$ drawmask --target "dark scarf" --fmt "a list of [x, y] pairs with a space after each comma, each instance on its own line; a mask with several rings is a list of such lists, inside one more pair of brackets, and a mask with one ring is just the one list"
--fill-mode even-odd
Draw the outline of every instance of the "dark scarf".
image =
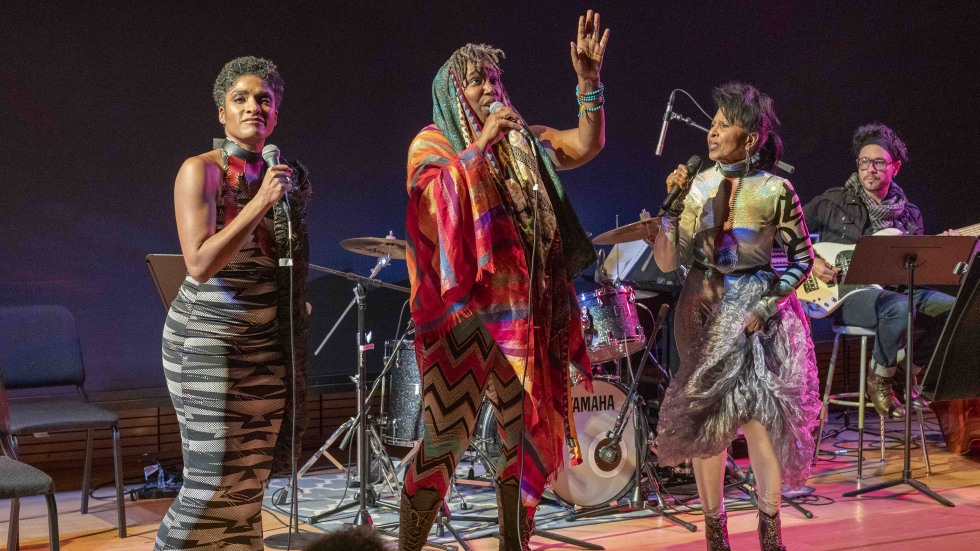
[[868, 210], [873, 233], [888, 228], [896, 228], [905, 233], [909, 233], [907, 209], [908, 203], [906, 195], [900, 186], [895, 181], [891, 182], [888, 193], [879, 204], [868, 196], [863, 187], [857, 173], [853, 173], [846, 182], [845, 187], [858, 197]]

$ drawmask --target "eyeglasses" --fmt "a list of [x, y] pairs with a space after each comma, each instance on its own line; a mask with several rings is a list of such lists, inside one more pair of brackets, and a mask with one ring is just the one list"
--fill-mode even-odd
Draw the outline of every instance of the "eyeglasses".
[[877, 171], [882, 171], [888, 166], [899, 161], [887, 161], [883, 158], [871, 159], [862, 157], [857, 159], [857, 164], [860, 170], [867, 170], [872, 164]]

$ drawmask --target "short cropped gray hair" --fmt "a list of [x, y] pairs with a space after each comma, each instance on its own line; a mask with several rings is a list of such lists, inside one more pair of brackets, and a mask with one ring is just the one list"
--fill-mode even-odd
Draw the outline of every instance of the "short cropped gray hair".
[[219, 108], [224, 106], [225, 98], [228, 91], [240, 77], [247, 75], [254, 75], [266, 82], [272, 90], [276, 109], [280, 106], [284, 90], [284, 82], [274, 63], [266, 59], [249, 56], [236, 58], [226, 63], [219, 73], [214, 83], [213, 94], [214, 101]]

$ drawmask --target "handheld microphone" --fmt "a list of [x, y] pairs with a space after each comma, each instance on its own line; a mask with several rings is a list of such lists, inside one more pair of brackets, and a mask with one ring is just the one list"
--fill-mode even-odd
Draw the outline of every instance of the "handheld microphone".
[[[261, 155], [266, 164], [267, 168], [270, 168], [276, 165], [280, 164], [280, 150], [276, 145], [268, 144], [262, 149]], [[283, 195], [282, 200], [288, 208], [288, 193]]]
[[[520, 132], [529, 143], [533, 146], [534, 143], [533, 134], [528, 127], [523, 121], [519, 119], [522, 129]], [[492, 114], [505, 106], [502, 102], [496, 101], [491, 103], [489, 107], [489, 112]]]
[[668, 195], [662, 204], [660, 212], [661, 214], [668, 210], [671, 205], [677, 200], [680, 195], [686, 191], [696, 175], [702, 163], [701, 157], [693, 155], [686, 164], [686, 167], [688, 175], [683, 185], [675, 186]]
[[280, 151], [277, 146], [270, 144], [264, 147], [261, 153], [261, 155], [267, 166], [270, 168], [275, 165], [280, 164]]
[[675, 91], [672, 91], [669, 98], [664, 115], [661, 129], [656, 148], [655, 153], [657, 156], [661, 156], [663, 149], [668, 126], [672, 113], [672, 109], [675, 97]]

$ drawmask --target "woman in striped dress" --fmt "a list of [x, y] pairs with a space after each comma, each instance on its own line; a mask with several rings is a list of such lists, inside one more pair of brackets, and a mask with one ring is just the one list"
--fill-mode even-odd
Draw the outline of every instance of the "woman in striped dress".
[[[178, 232], [188, 274], [168, 314], [163, 336], [163, 364], [180, 427], [184, 465], [184, 485], [158, 530], [155, 550], [262, 549], [261, 504], [286, 406], [293, 361], [302, 366], [307, 312], [290, 304], [290, 276], [295, 304], [302, 304], [308, 251], [303, 216], [311, 187], [301, 164], [277, 164], [267, 169], [259, 153], [276, 126], [283, 89], [282, 78], [271, 61], [246, 56], [227, 63], [215, 82], [214, 97], [226, 138], [215, 143], [217, 148], [184, 161], [175, 182], [175, 209]], [[290, 357], [289, 330], [295, 331], [297, 358]], [[279, 268], [279, 258], [293, 258], [295, 269]], [[295, 236], [290, 244], [286, 227], [287, 207]], [[288, 206], [280, 200], [289, 193]], [[288, 313], [295, 312], [292, 326]]]

